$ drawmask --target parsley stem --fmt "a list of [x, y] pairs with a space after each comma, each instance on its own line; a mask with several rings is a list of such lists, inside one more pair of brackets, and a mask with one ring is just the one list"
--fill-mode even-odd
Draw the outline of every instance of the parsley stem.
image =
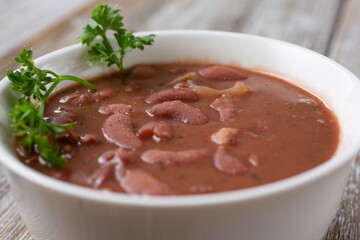
[[44, 73], [48, 73], [52, 75], [57, 78], [60, 77], [59, 75], [54, 72], [50, 70], [40, 70], [44, 72]]
[[116, 64], [119, 69], [120, 70], [122, 74], [127, 75], [127, 74], [124, 68], [123, 67], [123, 61], [122, 60], [124, 59], [120, 58], [120, 62]]
[[50, 94], [61, 81], [66, 80], [71, 80], [79, 83], [91, 89], [96, 89], [96, 88], [93, 84], [89, 83], [89, 82], [77, 77], [69, 75], [61, 75], [63, 76], [59, 76], [57, 79], [50, 87], [46, 92], [44, 96], [44, 99], [46, 99], [48, 98]]
[[[123, 67], [123, 60], [122, 62], [123, 57], [121, 56], [119, 61], [114, 53], [114, 55], [113, 55], [111, 55], [112, 61], [117, 64], [115, 65], [118, 67], [122, 74], [126, 75], [126, 72], [124, 68]], [[103, 41], [102, 41], [107, 51], [105, 52], [109, 53], [113, 53], [115, 52], [112, 47], [108, 39], [105, 34], [105, 30], [103, 34], [101, 34], [101, 35], [103, 39]]]
[[44, 99], [47, 99], [56, 86], [61, 82], [61, 80], [59, 77], [58, 80], [55, 81], [50, 87], [47, 91], [44, 96]]
[[[38, 107], [39, 111], [38, 113], [39, 119], [42, 119], [43, 120], [44, 116], [44, 111], [45, 105], [44, 101], [46, 101], [46, 98], [42, 99], [39, 103]], [[40, 129], [44, 128], [43, 127], [43, 121], [40, 121], [39, 120], [38, 127]]]
[[89, 82], [78, 77], [69, 75], [63, 75], [59, 77], [61, 78], [59, 79], [64, 80], [71, 80], [81, 84], [91, 89], [96, 89], [96, 86], [95, 86]]

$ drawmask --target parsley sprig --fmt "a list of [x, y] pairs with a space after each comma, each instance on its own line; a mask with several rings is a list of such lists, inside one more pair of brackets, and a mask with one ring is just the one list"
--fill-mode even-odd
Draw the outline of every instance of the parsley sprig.
[[[136, 48], [142, 50], [144, 49], [144, 45], [150, 45], [153, 43], [155, 35], [151, 34], [143, 37], [138, 37], [134, 36], [133, 31], [127, 31], [123, 26], [123, 18], [120, 14], [120, 10], [115, 7], [111, 7], [106, 4], [101, 4], [94, 9], [91, 18], [95, 21], [91, 24], [87, 24], [85, 25], [81, 34], [78, 38], [83, 44], [90, 47], [87, 57], [89, 58], [88, 64], [91, 66], [96, 63], [108, 62], [108, 66], [115, 64], [123, 74], [127, 74], [123, 66], [123, 60], [125, 55]], [[108, 30], [112, 31], [119, 48], [116, 52], [112, 46], [107, 36], [107, 32]], [[96, 41], [99, 36], [102, 41]]]
[[[16, 91], [22, 93], [22, 97], [18, 100], [18, 103], [9, 114], [13, 121], [12, 127], [15, 127], [15, 135], [21, 138], [20, 145], [24, 145], [28, 147], [29, 152], [35, 152], [51, 166], [58, 167], [63, 166], [66, 162], [66, 158], [59, 153], [60, 149], [58, 145], [51, 143], [53, 139], [58, 138], [59, 133], [67, 131], [73, 127], [76, 122], [65, 124], [55, 124], [47, 122], [44, 118], [44, 110], [47, 99], [56, 86], [63, 80], [71, 80], [82, 84], [91, 89], [95, 89], [95, 86], [88, 82], [75, 76], [67, 75], [59, 75], [50, 70], [44, 70], [37, 68], [32, 60], [32, 50], [27, 50], [24, 48], [15, 59], [17, 62], [22, 63], [22, 67], [14, 72], [11, 68], [7, 73], [7, 76], [11, 82], [11, 88]], [[120, 14], [120, 10], [115, 7], [110, 7], [106, 4], [101, 4], [93, 10], [92, 17], [94, 21], [91, 25], [87, 24], [85, 25], [81, 34], [78, 38], [83, 44], [89, 47], [88, 55], [90, 67], [95, 63], [107, 62], [109, 66], [115, 64], [123, 74], [126, 74], [123, 64], [124, 56], [129, 52], [135, 49], [143, 50], [145, 45], [152, 45], [155, 35], [151, 34], [143, 37], [136, 37], [133, 31], [129, 31], [124, 28], [123, 18]], [[118, 50], [114, 50], [107, 36], [108, 31], [113, 32], [114, 37], [118, 45]]]
[[58, 167], [63, 166], [66, 162], [66, 157], [59, 155], [59, 146], [51, 144], [51, 138], [56, 139], [61, 132], [65, 132], [73, 127], [76, 122], [65, 124], [55, 124], [45, 121], [44, 116], [44, 112], [45, 104], [50, 94], [59, 83], [64, 80], [71, 80], [82, 84], [91, 89], [95, 89], [94, 85], [80, 78], [69, 75], [59, 75], [49, 70], [42, 70], [36, 67], [32, 59], [32, 50], [27, 50], [24, 48], [14, 60], [23, 64], [18, 70], [14, 71], [11, 69], [7, 71], [7, 76], [11, 82], [11, 89], [18, 91], [23, 95], [18, 101], [18, 103], [9, 114], [13, 121], [12, 127], [14, 127], [16, 136], [22, 137], [20, 144], [28, 147], [29, 152], [36, 151], [39, 156], [45, 160], [50, 166]]

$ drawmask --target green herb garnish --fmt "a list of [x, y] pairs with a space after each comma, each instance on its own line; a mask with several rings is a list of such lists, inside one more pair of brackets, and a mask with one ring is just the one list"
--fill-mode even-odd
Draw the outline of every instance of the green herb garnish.
[[65, 124], [52, 124], [44, 120], [44, 107], [50, 94], [59, 83], [64, 80], [71, 80], [82, 84], [91, 89], [95, 89], [95, 86], [88, 82], [75, 76], [67, 75], [59, 75], [49, 70], [42, 70], [36, 67], [32, 59], [32, 50], [27, 50], [24, 48], [14, 60], [23, 64], [16, 72], [11, 69], [7, 71], [7, 76], [11, 82], [11, 88], [16, 91], [21, 92], [23, 96], [18, 101], [18, 103], [9, 114], [13, 121], [12, 127], [14, 127], [16, 136], [22, 137], [20, 144], [28, 147], [29, 153], [35, 151], [50, 165], [56, 167], [63, 166], [66, 162], [66, 157], [59, 155], [59, 146], [50, 144], [50, 138], [56, 139], [59, 133], [68, 131], [66, 129], [71, 129], [76, 122]]
[[[120, 14], [120, 10], [115, 7], [110, 7], [106, 4], [101, 4], [94, 9], [91, 17], [94, 21], [91, 25], [87, 24], [84, 26], [83, 31], [78, 38], [83, 44], [90, 47], [87, 57], [90, 58], [88, 62], [91, 67], [95, 63], [101, 63], [105, 61], [108, 62], [108, 66], [115, 64], [124, 75], [126, 72], [123, 66], [123, 60], [125, 55], [129, 52], [137, 48], [143, 50], [145, 45], [152, 45], [154, 36], [156, 35], [152, 34], [142, 37], [135, 37], [132, 31], [128, 31], [123, 27], [124, 25], [122, 21], [123, 17]], [[114, 36], [117, 42], [119, 48], [116, 52], [111, 45], [109, 40], [106, 35], [108, 30], [112, 30], [114, 32]], [[101, 37], [101, 41], [96, 40], [97, 36]]]

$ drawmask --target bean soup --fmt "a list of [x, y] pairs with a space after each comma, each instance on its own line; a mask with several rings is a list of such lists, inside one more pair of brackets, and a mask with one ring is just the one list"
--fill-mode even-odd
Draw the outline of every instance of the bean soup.
[[45, 110], [46, 121], [59, 124], [77, 122], [72, 129], [55, 140], [61, 147], [61, 154], [68, 159], [64, 168], [51, 168], [36, 153], [30, 154], [23, 145], [15, 147], [21, 160], [32, 168], [52, 177], [79, 185], [106, 191], [151, 195], [174, 195], [197, 194], [228, 191], [252, 187], [272, 182], [296, 175], [312, 168], [328, 160], [334, 153], [338, 145], [339, 129], [337, 119], [321, 100], [304, 90], [274, 77], [230, 66], [174, 63], [173, 64], [138, 65], [129, 70], [127, 77], [117, 73], [93, 79], [92, 83], [99, 89], [94, 92], [79, 86], [64, 90], [52, 97]]

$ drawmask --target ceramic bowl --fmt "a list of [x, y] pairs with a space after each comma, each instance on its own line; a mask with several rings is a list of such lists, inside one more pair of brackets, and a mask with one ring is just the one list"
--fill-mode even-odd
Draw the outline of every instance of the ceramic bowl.
[[[340, 141], [336, 152], [330, 160], [308, 171], [290, 178], [257, 187], [229, 192], [188, 196], [166, 196], [162, 197], [136, 196], [117, 193], [106, 193], [66, 183], [48, 177], [22, 164], [16, 157], [13, 147], [13, 134], [7, 114], [15, 102], [17, 94], [10, 90], [7, 77], [0, 82], [0, 157], [15, 200], [23, 218], [34, 239], [41, 240], [87, 240], [110, 239], [135, 240], [232, 240], [236, 239], [249, 240], [318, 240], [322, 238], [335, 214], [339, 204], [351, 164], [359, 149], [360, 143], [360, 82], [352, 73], [333, 61], [312, 51], [288, 43], [256, 36], [233, 33], [205, 31], [158, 31], [154, 46], [146, 48], [144, 52], [134, 51], [125, 58], [126, 67], [139, 63], [161, 63], [181, 61], [202, 62], [216, 62], [222, 64], [231, 64], [280, 77], [320, 97], [337, 116], [340, 126]], [[91, 69], [85, 64], [86, 49], [78, 44], [50, 53], [34, 61], [39, 67], [53, 70], [61, 74], [70, 74], [85, 78], [90, 78], [114, 70], [100, 64]]]

